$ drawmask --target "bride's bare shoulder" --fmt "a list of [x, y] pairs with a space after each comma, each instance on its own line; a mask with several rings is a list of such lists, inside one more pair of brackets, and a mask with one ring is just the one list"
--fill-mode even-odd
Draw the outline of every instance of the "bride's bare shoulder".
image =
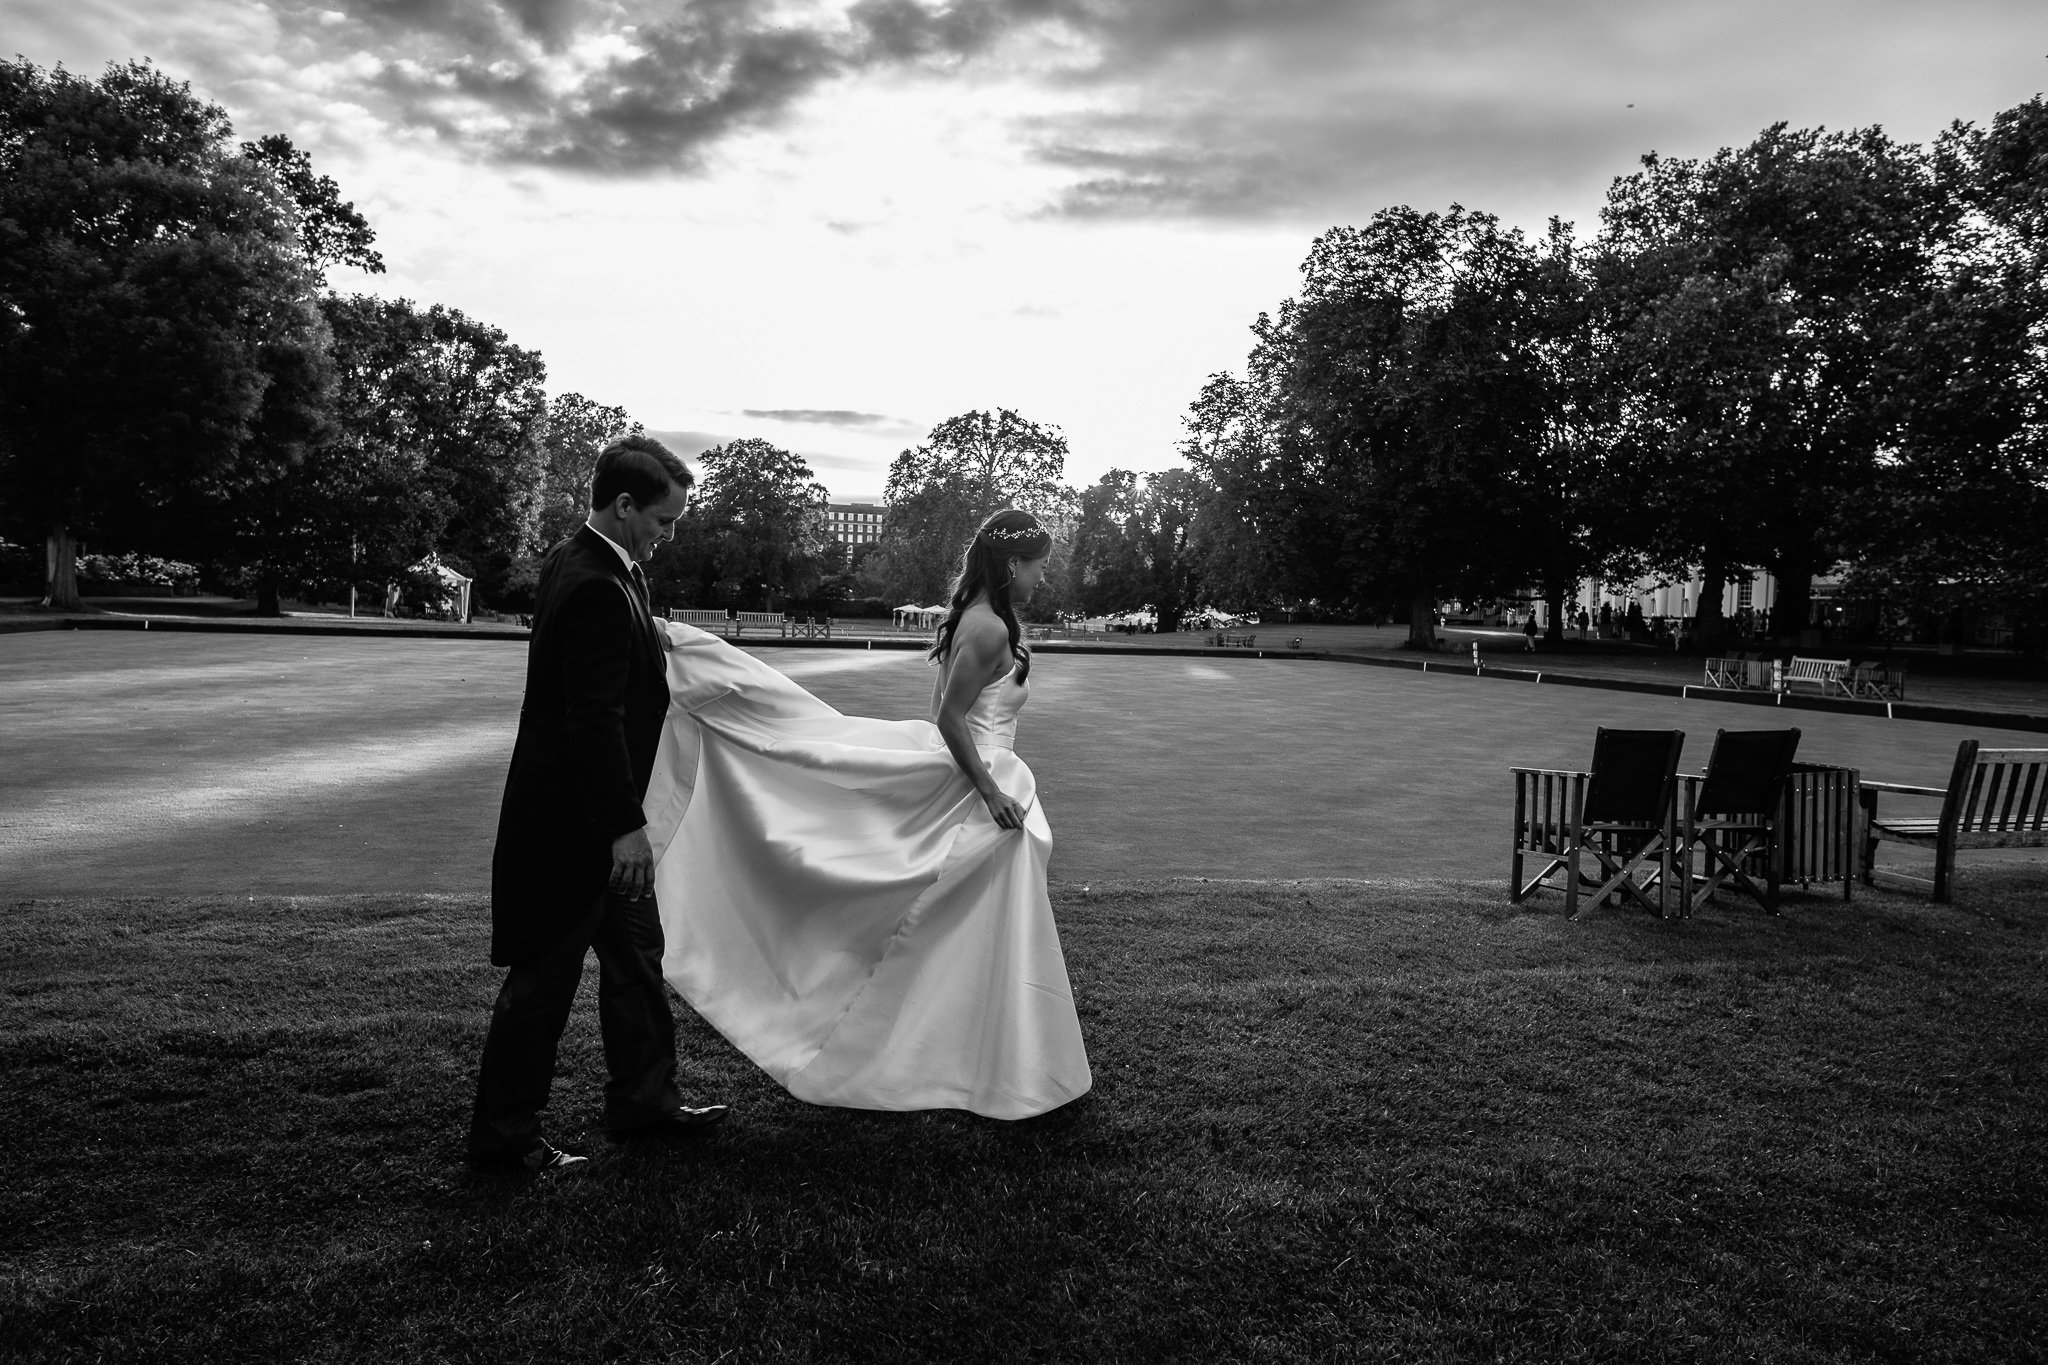
[[1008, 629], [994, 611], [982, 603], [974, 603], [964, 610], [954, 630], [949, 649], [948, 674], [958, 674], [960, 665], [966, 665], [967, 673], [978, 677], [994, 671], [1009, 653]]
[[1006, 648], [1008, 636], [1007, 627], [995, 611], [984, 602], [977, 601], [965, 608], [956, 627], [956, 639], [971, 641], [985, 648], [998, 641]]

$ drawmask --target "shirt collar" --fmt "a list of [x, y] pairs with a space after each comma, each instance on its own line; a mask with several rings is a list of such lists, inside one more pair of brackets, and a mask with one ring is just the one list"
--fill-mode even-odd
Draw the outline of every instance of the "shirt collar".
[[611, 547], [628, 570], [629, 576], [636, 566], [634, 561], [627, 550], [586, 520], [585, 526]]

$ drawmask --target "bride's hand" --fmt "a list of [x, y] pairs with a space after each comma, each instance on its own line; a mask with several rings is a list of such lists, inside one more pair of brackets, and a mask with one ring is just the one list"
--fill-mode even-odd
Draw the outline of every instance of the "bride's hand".
[[992, 788], [982, 796], [997, 826], [1007, 829], [1022, 829], [1029, 808], [997, 788]]

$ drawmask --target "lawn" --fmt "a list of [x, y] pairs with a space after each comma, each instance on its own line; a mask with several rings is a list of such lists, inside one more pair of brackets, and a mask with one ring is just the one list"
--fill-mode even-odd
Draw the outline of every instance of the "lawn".
[[[2037, 856], [1965, 859], [1954, 908], [1886, 889], [1792, 897], [1779, 918], [1730, 901], [1683, 922], [1610, 911], [1568, 923], [1554, 897], [1506, 905], [1507, 764], [1583, 762], [1596, 725], [1681, 725], [1696, 765], [1718, 725], [1758, 725], [1758, 712], [1707, 703], [1286, 660], [1042, 657], [1021, 740], [1055, 824], [1054, 896], [1098, 1084], [1091, 1096], [1032, 1122], [818, 1110], [791, 1100], [691, 1016], [683, 1022], [686, 1093], [736, 1104], [734, 1122], [694, 1151], [611, 1151], [593, 1130], [603, 1072], [588, 981], [567, 1035], [549, 1133], [599, 1157], [582, 1176], [525, 1186], [468, 1174], [459, 1148], [490, 996], [484, 876], [524, 651], [508, 642], [64, 634], [0, 637], [0, 1068], [11, 1170], [0, 1186], [0, 1360], [1049, 1360], [2040, 1360], [2048, 1328], [2038, 1272], [2048, 1254], [2048, 866]], [[2025, 746], [2039, 737], [1802, 712], [1803, 752], [1902, 781], [1940, 781], [1961, 734]], [[780, 649], [766, 656], [848, 712], [919, 715], [930, 677], [908, 654]]]
[[[530, 1185], [469, 1176], [458, 1146], [494, 975], [474, 898], [425, 896], [18, 901], [0, 907], [0, 1068], [8, 1093], [9, 1174], [0, 1191], [0, 1358], [46, 1360], [1536, 1360], [2037, 1361], [2048, 1327], [2039, 1281], [2048, 1241], [2048, 879], [2033, 869], [1966, 870], [1961, 910], [1879, 891], [1854, 903], [1796, 897], [1779, 919], [1730, 903], [1684, 923], [1611, 912], [1571, 924], [1549, 903], [1510, 909], [1495, 884], [1143, 881], [1054, 892], [1098, 1084], [1068, 1108], [1025, 1123], [812, 1109], [786, 1097], [694, 1019], [683, 1025], [687, 1092], [736, 1105], [733, 1122], [692, 1151], [599, 1150], [586, 1175]], [[591, 1000], [573, 1015], [550, 1124], [557, 1141], [590, 1143], [602, 1072]]]
[[[0, 895], [467, 893], [483, 888], [520, 697], [525, 651], [522, 642], [61, 632], [0, 638]], [[1959, 738], [2036, 748], [2045, 736], [1816, 712], [1775, 714], [1748, 706], [1301, 660], [1048, 655], [1036, 660], [1018, 750], [1033, 766], [1055, 835], [1053, 877], [1074, 882], [1182, 875], [1506, 878], [1511, 763], [1583, 766], [1597, 726], [1674, 726], [1687, 730], [1686, 764], [1704, 764], [1716, 727], [1802, 726], [1802, 757], [1845, 763], [1896, 782], [1943, 783]], [[763, 655], [845, 712], [893, 717], [926, 715], [932, 677], [914, 652], [771, 648]]]

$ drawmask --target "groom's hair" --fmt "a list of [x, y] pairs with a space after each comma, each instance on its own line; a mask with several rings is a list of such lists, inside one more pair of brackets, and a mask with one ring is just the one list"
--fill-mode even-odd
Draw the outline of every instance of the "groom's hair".
[[636, 506], [645, 507], [667, 497], [671, 487], [688, 491], [695, 481], [685, 462], [656, 439], [638, 433], [615, 438], [601, 450], [592, 474], [590, 507], [597, 509], [610, 505], [621, 492], [631, 497]]

